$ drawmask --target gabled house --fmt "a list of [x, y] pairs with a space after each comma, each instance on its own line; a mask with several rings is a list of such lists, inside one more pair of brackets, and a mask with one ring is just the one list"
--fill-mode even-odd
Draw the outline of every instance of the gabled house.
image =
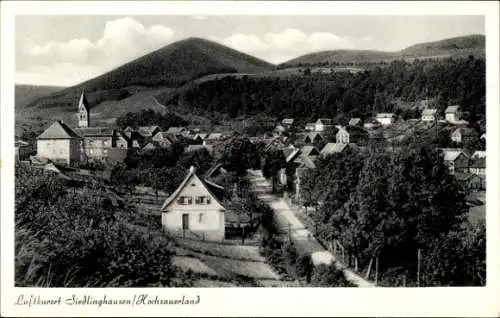
[[278, 173], [278, 179], [281, 185], [286, 185], [288, 181], [288, 174], [289, 172], [294, 173], [294, 166], [293, 162], [295, 159], [300, 153], [300, 149], [299, 149], [292, 146], [285, 148], [281, 149], [282, 152], [285, 158], [285, 167], [281, 169]]
[[75, 165], [79, 163], [81, 158], [81, 143], [83, 138], [75, 131], [62, 121], [56, 121], [37, 137], [37, 157], [44, 158], [59, 163], [70, 165]]
[[338, 126], [338, 131], [336, 135], [336, 142], [339, 143], [349, 144], [350, 143], [356, 143], [368, 140], [370, 136], [369, 132], [364, 129], [360, 127], [354, 126], [348, 126], [342, 127]]
[[300, 154], [309, 157], [316, 157], [320, 155], [320, 153], [318, 149], [314, 146], [310, 145], [305, 145], [307, 146], [303, 146], [300, 150]]
[[141, 153], [145, 153], [157, 149], [163, 148], [158, 142], [154, 141], [150, 141], [141, 149]]
[[334, 127], [334, 124], [332, 119], [324, 118], [320, 118], [315, 122], [315, 126], [314, 131], [316, 132], [320, 132], [327, 131]]
[[348, 125], [351, 126], [356, 126], [361, 125], [362, 121], [361, 123], [361, 118], [351, 118], [349, 121]]
[[393, 124], [395, 120], [395, 117], [393, 113], [378, 113], [375, 119], [383, 126], [387, 126]]
[[424, 121], [429, 122], [433, 122], [437, 120], [437, 109], [431, 108], [427, 108], [422, 111], [421, 120]]
[[460, 149], [446, 148], [441, 149], [443, 155], [444, 163], [448, 166], [450, 173], [453, 174], [457, 172], [464, 173], [468, 172], [470, 164], [470, 160], [468, 156]]
[[484, 157], [478, 157], [473, 159], [472, 163], [469, 167], [469, 169], [470, 173], [482, 176], [485, 176], [486, 174], [486, 158]]
[[469, 190], [482, 190], [486, 189], [486, 179], [484, 175], [465, 173], [455, 173], [455, 177], [458, 182], [464, 187]]
[[200, 144], [202, 144], [204, 140], [205, 140], [208, 135], [207, 133], [198, 133], [194, 136], [193, 140]]
[[312, 144], [324, 141], [324, 137], [318, 132], [311, 132], [304, 137], [304, 143], [307, 144]]
[[135, 132], [135, 129], [131, 128], [133, 127], [128, 126], [123, 130], [125, 131], [123, 131], [128, 138], [131, 138], [133, 132]]
[[476, 151], [472, 154], [471, 159], [481, 158], [485, 158], [486, 156], [486, 151]]
[[468, 143], [475, 142], [477, 139], [478, 135], [476, 131], [474, 129], [470, 128], [457, 128], [451, 135], [451, 140], [458, 143]]
[[184, 127], [169, 127], [166, 132], [173, 135], [178, 136], [180, 136], [184, 134], [187, 129]]
[[127, 135], [126, 133], [121, 131], [117, 131], [116, 133], [116, 137], [115, 144], [116, 148], [121, 148], [125, 149], [131, 147], [131, 140]]
[[172, 138], [170, 134], [166, 132], [158, 132], [153, 136], [152, 141], [157, 142], [160, 147], [163, 148], [170, 148], [174, 142], [171, 138]]
[[229, 174], [228, 173], [228, 171], [224, 168], [222, 164], [219, 163], [210, 168], [205, 174], [205, 178], [209, 179], [219, 177], [217, 176]]
[[138, 127], [137, 132], [141, 135], [146, 138], [151, 138], [157, 133], [161, 131], [161, 128], [158, 126], [140, 126], [142, 127]]
[[225, 235], [225, 216], [226, 208], [224, 203], [224, 190], [221, 186], [200, 177], [196, 174], [196, 170], [192, 165], [187, 175], [178, 187], [166, 200], [161, 208], [161, 222], [164, 230], [174, 235], [193, 235], [201, 239], [211, 241], [220, 241], [224, 239]]

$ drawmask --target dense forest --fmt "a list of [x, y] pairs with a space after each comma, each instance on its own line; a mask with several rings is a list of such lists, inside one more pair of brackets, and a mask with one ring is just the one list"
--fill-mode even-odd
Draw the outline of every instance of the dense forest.
[[341, 119], [354, 116], [364, 118], [370, 116], [375, 112], [392, 111], [396, 112], [400, 108], [416, 105], [427, 98], [432, 99], [442, 115], [448, 105], [457, 104], [462, 107], [464, 119], [475, 122], [485, 119], [485, 60], [470, 56], [464, 59], [418, 60], [411, 62], [397, 60], [384, 67], [377, 67], [357, 73], [335, 72], [330, 74], [310, 73], [280, 78], [225, 77], [218, 80], [204, 82], [189, 90], [172, 97], [160, 95], [158, 99], [164, 104], [175, 103], [196, 111], [222, 112], [232, 117], [261, 114], [279, 117], [293, 117], [308, 120], [323, 117]]
[[317, 169], [309, 171], [303, 182], [304, 204], [316, 207], [309, 215], [315, 226], [317, 236], [325, 242], [338, 242], [346, 254], [346, 263], [363, 271], [371, 267], [373, 280], [373, 264], [377, 262], [379, 284], [383, 286], [405, 285], [410, 286], [480, 286], [485, 284], [485, 222], [472, 223], [467, 219], [468, 207], [465, 200], [465, 190], [448, 171], [439, 152], [432, 146], [414, 141], [405, 146], [390, 152], [377, 145], [369, 146], [365, 152], [349, 151], [324, 158], [317, 163]]

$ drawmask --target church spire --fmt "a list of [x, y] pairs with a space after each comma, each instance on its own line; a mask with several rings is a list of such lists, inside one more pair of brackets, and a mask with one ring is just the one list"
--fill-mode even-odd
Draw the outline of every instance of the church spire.
[[84, 91], [83, 90], [79, 100], [78, 109], [78, 126], [81, 127], [85, 128], [90, 126], [89, 120], [90, 114], [89, 104], [86, 98]]

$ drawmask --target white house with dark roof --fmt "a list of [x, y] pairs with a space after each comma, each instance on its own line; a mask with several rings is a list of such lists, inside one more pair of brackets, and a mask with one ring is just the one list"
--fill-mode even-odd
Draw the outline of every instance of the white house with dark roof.
[[459, 110], [460, 112], [460, 107], [457, 105], [451, 105], [453, 106], [448, 106], [445, 111], [445, 117], [446, 121], [451, 122], [449, 123], [454, 123], [460, 120], [460, 115]]
[[81, 158], [81, 153], [80, 149], [82, 140], [83, 138], [71, 128], [62, 121], [56, 121], [50, 126], [40, 135], [37, 138], [37, 157], [68, 165], [71, 165], [79, 163]]
[[224, 239], [225, 233], [225, 216], [226, 208], [223, 202], [224, 198], [224, 190], [221, 186], [200, 177], [196, 174], [196, 170], [192, 165], [188, 173], [177, 189], [168, 197], [161, 208], [161, 222], [164, 230], [175, 235], [184, 235], [195, 236], [201, 239], [212, 241], [220, 241]]
[[166, 132], [160, 132], [162, 131], [158, 132], [153, 136], [152, 141], [156, 142], [163, 148], [170, 148], [174, 142], [172, 135]]
[[315, 123], [314, 131], [319, 132], [327, 131], [327, 130], [331, 129], [334, 125], [334, 124], [332, 119], [324, 118], [319, 118]]

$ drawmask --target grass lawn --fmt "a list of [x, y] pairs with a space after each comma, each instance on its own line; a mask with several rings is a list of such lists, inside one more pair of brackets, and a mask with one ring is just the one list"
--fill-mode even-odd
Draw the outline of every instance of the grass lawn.
[[265, 258], [259, 254], [258, 246], [229, 245], [207, 242], [185, 239], [176, 239], [176, 244], [180, 246], [184, 249], [204, 254], [215, 256], [235, 259], [242, 260], [246, 260], [264, 262]]

